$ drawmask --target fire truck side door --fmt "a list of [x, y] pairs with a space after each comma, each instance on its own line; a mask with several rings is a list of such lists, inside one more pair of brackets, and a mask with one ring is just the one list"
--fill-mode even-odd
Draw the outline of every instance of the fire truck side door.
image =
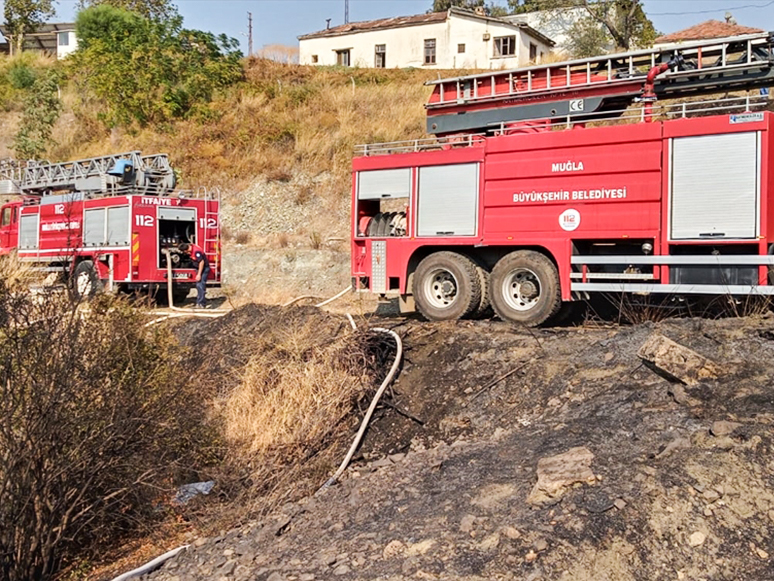
[[15, 239], [14, 235], [16, 231], [16, 216], [17, 210], [15, 205], [8, 204], [2, 207], [0, 211], [0, 250], [7, 250], [15, 246]]

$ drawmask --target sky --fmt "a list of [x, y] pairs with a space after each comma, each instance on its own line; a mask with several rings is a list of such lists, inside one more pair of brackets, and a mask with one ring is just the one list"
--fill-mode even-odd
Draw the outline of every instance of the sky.
[[[344, 23], [344, 0], [173, 0], [184, 18], [184, 26], [191, 28], [226, 34], [240, 40], [243, 52], [247, 54], [248, 11], [253, 14], [253, 44], [256, 51], [267, 45], [277, 44], [297, 46], [297, 36], [324, 29], [328, 17], [332, 26]], [[725, 12], [731, 12], [739, 24], [774, 31], [774, 0], [644, 0], [645, 9], [659, 32], [666, 33], [673, 32], [710, 19], [723, 20]], [[349, 0], [349, 22], [425, 13], [432, 5], [432, 0]], [[74, 19], [77, 0], [58, 0], [57, 21], [67, 22]], [[506, 5], [506, 0], [495, 0], [495, 4]]]

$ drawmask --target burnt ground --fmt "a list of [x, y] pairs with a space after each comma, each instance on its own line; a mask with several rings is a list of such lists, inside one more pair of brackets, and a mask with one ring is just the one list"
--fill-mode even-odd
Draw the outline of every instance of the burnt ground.
[[[774, 318], [749, 319], [678, 319], [629, 327], [597, 326], [526, 330], [495, 321], [428, 323], [394, 318], [369, 322], [394, 328], [403, 338], [407, 356], [388, 402], [377, 413], [357, 457], [339, 484], [288, 503], [265, 518], [193, 543], [188, 550], [146, 578], [168, 581], [194, 579], [306, 580], [319, 579], [496, 579], [531, 580], [774, 579], [774, 461], [771, 454], [774, 413]], [[240, 363], [238, 345], [256, 332], [269, 332], [279, 322], [320, 321], [320, 335], [346, 333], [346, 319], [314, 310], [251, 306], [216, 321], [198, 321], [176, 329], [186, 345], [206, 345]], [[690, 387], [665, 378], [641, 363], [637, 350], [656, 331], [720, 364], [723, 374]], [[578, 482], [547, 506], [526, 502], [536, 480], [538, 461], [583, 446], [592, 453], [592, 481]], [[711, 429], [718, 420], [732, 421], [723, 432]], [[227, 381], [226, 366], [213, 376]], [[342, 454], [349, 442], [336, 443]]]

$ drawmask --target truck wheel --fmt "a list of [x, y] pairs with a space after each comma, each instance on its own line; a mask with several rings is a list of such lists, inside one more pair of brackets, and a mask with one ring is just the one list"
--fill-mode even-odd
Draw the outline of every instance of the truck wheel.
[[413, 292], [417, 308], [424, 317], [432, 321], [455, 320], [470, 315], [478, 309], [481, 301], [481, 285], [475, 264], [468, 257], [452, 252], [442, 251], [430, 255], [420, 262], [414, 275]]
[[102, 291], [103, 285], [99, 278], [97, 269], [91, 260], [85, 260], [78, 263], [73, 273], [72, 282], [72, 289], [75, 300], [89, 300]]
[[561, 296], [558, 272], [550, 259], [543, 254], [533, 251], [521, 250], [506, 255], [495, 266], [491, 275], [490, 297], [493, 308], [501, 319], [530, 326], [540, 325], [556, 314], [561, 306]]

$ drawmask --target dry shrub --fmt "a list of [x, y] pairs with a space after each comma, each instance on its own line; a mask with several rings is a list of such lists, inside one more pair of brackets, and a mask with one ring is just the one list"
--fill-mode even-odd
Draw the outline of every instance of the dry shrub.
[[155, 508], [172, 487], [198, 477], [192, 467], [204, 465], [205, 457], [199, 450], [212, 448], [203, 424], [202, 410], [184, 403], [199, 401], [189, 378], [184, 354], [161, 326], [146, 328], [144, 316], [126, 302], [105, 295], [84, 309], [72, 303], [65, 292], [38, 297], [8, 278], [0, 277], [0, 516], [0, 578], [12, 581], [51, 578], [65, 561], [86, 557], [168, 514]]
[[311, 248], [315, 250], [319, 250], [323, 244], [323, 237], [318, 231], [314, 231], [309, 234], [309, 239]]
[[281, 248], [287, 248], [289, 245], [289, 236], [287, 233], [283, 232], [283, 233], [278, 234], [276, 238], [278, 246]]
[[248, 244], [251, 240], [252, 236], [249, 231], [242, 230], [238, 232], [234, 238], [234, 242], [237, 244], [244, 245]]
[[[231, 362], [235, 357], [242, 360], [245, 351], [249, 354], [238, 383], [216, 403], [216, 413], [222, 423], [227, 452], [219, 483], [232, 499], [241, 516], [258, 514], [270, 509], [278, 500], [310, 493], [328, 477], [352, 435], [356, 419], [351, 412], [373, 392], [383, 368], [390, 363], [392, 345], [381, 337], [363, 332], [352, 332], [341, 318], [332, 316], [310, 307], [277, 308], [250, 306], [241, 314], [235, 313], [229, 327], [232, 337], [234, 327], [244, 326], [229, 348]], [[220, 356], [215, 352], [208, 356], [209, 381], [222, 372], [215, 362]]]
[[312, 201], [314, 197], [314, 191], [312, 187], [308, 185], [303, 185], [298, 188], [294, 199], [294, 203], [299, 206], [303, 206]]
[[43, 281], [44, 277], [43, 272], [33, 269], [29, 263], [24, 263], [19, 261], [14, 254], [0, 256], [0, 279], [4, 284], [6, 291], [16, 293], [21, 292], [25, 292], [28, 287]]
[[289, 169], [285, 167], [272, 167], [267, 170], [265, 175], [268, 181], [276, 181], [284, 183], [288, 182], [292, 179], [293, 175]]

